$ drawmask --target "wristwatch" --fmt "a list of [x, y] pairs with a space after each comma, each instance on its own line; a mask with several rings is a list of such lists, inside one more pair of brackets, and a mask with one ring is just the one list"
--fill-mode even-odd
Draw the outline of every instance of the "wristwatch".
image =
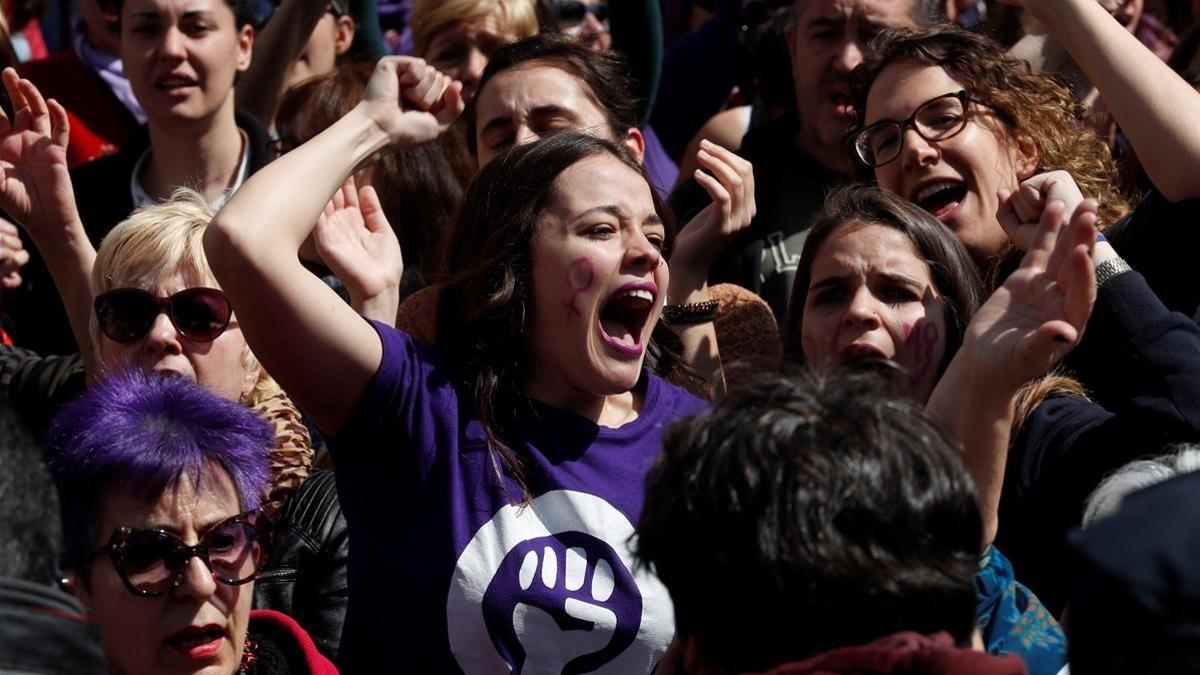
[[1103, 262], [1096, 266], [1095, 271], [1096, 279], [1098, 287], [1104, 284], [1108, 280], [1132, 269], [1128, 263], [1123, 259], [1119, 257], [1113, 257]]

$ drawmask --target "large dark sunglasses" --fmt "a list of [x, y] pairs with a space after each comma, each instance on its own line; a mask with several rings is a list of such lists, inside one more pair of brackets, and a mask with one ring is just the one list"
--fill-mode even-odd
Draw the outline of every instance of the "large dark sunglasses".
[[144, 290], [132, 288], [118, 288], [99, 295], [94, 302], [94, 310], [101, 331], [112, 340], [123, 343], [135, 342], [147, 335], [159, 313], [165, 313], [181, 335], [194, 342], [211, 342], [221, 335], [229, 325], [232, 313], [231, 304], [223, 292], [212, 288], [197, 287], [184, 290], [165, 298], [160, 298]]
[[255, 579], [266, 558], [267, 521], [254, 510], [224, 520], [209, 529], [195, 546], [186, 545], [178, 535], [162, 529], [140, 529], [121, 527], [114, 530], [108, 542], [91, 553], [89, 560], [106, 554], [129, 591], [140, 597], [157, 597], [182, 583], [187, 565], [192, 557], [199, 557], [208, 567], [214, 579], [229, 586], [245, 584]]
[[894, 161], [902, 151], [905, 130], [912, 127], [925, 141], [934, 142], [946, 140], [958, 134], [964, 129], [971, 114], [971, 104], [986, 105], [965, 91], [958, 91], [933, 98], [920, 105], [911, 116], [902, 121], [882, 120], [864, 128], [853, 136], [855, 152], [859, 160], [868, 167], [879, 167]]
[[589, 5], [578, 0], [567, 0], [557, 3], [559, 20], [564, 23], [571, 24], [582, 22], [590, 12], [601, 24], [608, 19], [608, 7], [606, 3], [594, 5]]

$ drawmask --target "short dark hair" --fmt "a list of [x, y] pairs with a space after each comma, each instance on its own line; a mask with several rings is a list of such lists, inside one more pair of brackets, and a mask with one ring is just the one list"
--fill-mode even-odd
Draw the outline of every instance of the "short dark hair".
[[888, 394], [886, 382], [873, 373], [851, 372], [828, 378], [798, 371], [758, 377], [733, 393], [714, 411], [675, 424], [664, 436], [664, 454], [650, 474], [636, 541], [637, 559], [651, 566], [671, 593], [679, 632], [696, 640], [705, 660], [736, 672], [756, 672], [843, 646], [863, 644], [900, 631], [947, 632], [962, 646], [969, 644], [975, 627], [976, 595], [973, 583], [981, 550], [982, 524], [975, 488], [950, 442], [916, 402]]
[[784, 324], [785, 347], [798, 361], [803, 361], [800, 339], [803, 324], [804, 308], [813, 266], [821, 246], [830, 235], [845, 225], [881, 225], [899, 231], [911, 242], [917, 254], [928, 265], [935, 290], [943, 298], [947, 313], [947, 344], [942, 369], [948, 364], [960, 345], [968, 323], [985, 298], [985, 286], [974, 263], [965, 248], [955, 235], [923, 209], [891, 192], [871, 184], [851, 184], [833, 192], [813, 219], [799, 260]]
[[634, 94], [635, 89], [626, 64], [618, 55], [611, 51], [600, 53], [594, 52], [575, 39], [561, 34], [543, 33], [503, 46], [492, 55], [482, 75], [473, 100], [465, 112], [468, 149], [473, 156], [477, 156], [476, 134], [478, 125], [476, 104], [490, 79], [508, 69], [530, 65], [543, 65], [560, 69], [579, 79], [585, 86], [584, 90], [605, 116], [613, 139], [623, 139], [627, 129], [639, 127], [637, 99]]
[[96, 545], [105, 490], [118, 487], [149, 503], [186, 478], [198, 485], [211, 463], [226, 471], [237, 491], [241, 509], [259, 508], [268, 480], [268, 454], [275, 437], [266, 420], [251, 409], [218, 396], [181, 377], [147, 373], [133, 367], [104, 379], [56, 416], [47, 437], [46, 446], [61, 505], [63, 542], [62, 555], [64, 569], [83, 570], [89, 550]]

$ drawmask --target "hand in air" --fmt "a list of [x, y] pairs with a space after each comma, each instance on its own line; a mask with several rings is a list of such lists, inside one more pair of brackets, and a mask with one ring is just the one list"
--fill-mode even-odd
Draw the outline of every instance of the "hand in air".
[[14, 224], [0, 217], [0, 290], [11, 290], [19, 287], [22, 281], [20, 270], [29, 260], [29, 253], [25, 249], [17, 228]]
[[1015, 247], [1023, 251], [1029, 251], [1037, 236], [1039, 221], [1049, 202], [1058, 201], [1063, 203], [1064, 213], [1073, 214], [1085, 199], [1071, 175], [1067, 171], [1057, 170], [1036, 175], [1022, 182], [1015, 193], [1005, 190], [998, 191], [999, 203], [998, 220]]
[[58, 223], [71, 222], [78, 219], [68, 168], [66, 153], [69, 135], [69, 123], [65, 109], [55, 100], [46, 101], [32, 82], [20, 78], [14, 69], [6, 68], [2, 75], [3, 83], [13, 104], [14, 115], [12, 120], [0, 110], [0, 207], [37, 237], [46, 235], [46, 229]]
[[449, 128], [466, 107], [462, 97], [462, 84], [451, 79], [421, 59], [410, 57], [387, 57], [379, 61], [366, 89], [362, 103], [368, 115], [388, 136], [396, 147], [409, 147], [432, 141]]
[[1068, 218], [1063, 202], [1051, 201], [1042, 212], [1030, 247], [1021, 264], [981, 307], [968, 326], [963, 348], [977, 355], [976, 372], [987, 382], [1001, 381], [1015, 389], [1025, 382], [1046, 372], [1080, 340], [1094, 304], [1097, 291], [1092, 253], [1095, 244], [1097, 202], [1085, 199]]
[[710, 170], [712, 175], [697, 169], [695, 179], [711, 196], [712, 202], [701, 211], [679, 232], [670, 261], [673, 287], [690, 291], [706, 279], [712, 264], [723, 249], [748, 227], [756, 212], [754, 172], [750, 162], [727, 149], [705, 140], [696, 158], [701, 166]]
[[[369, 185], [359, 189], [351, 176], [334, 195], [319, 217], [313, 236], [317, 251], [322, 260], [347, 287], [356, 306], [359, 300], [368, 300], [398, 289], [403, 270], [402, 250], [397, 236], [386, 218], [375, 189]], [[394, 320], [394, 312], [388, 320]]]

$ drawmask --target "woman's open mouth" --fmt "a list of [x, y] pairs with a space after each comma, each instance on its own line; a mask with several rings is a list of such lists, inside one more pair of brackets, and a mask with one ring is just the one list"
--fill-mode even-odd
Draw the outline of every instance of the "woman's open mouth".
[[598, 325], [601, 338], [611, 348], [621, 356], [631, 358], [640, 357], [644, 351], [643, 337], [658, 295], [657, 285], [649, 281], [629, 282], [616, 290], [605, 302], [600, 311]]
[[965, 182], [958, 180], [941, 180], [936, 182], [929, 183], [917, 190], [912, 197], [912, 201], [939, 220], [945, 222], [954, 212], [966, 197], [968, 193], [968, 188]]

